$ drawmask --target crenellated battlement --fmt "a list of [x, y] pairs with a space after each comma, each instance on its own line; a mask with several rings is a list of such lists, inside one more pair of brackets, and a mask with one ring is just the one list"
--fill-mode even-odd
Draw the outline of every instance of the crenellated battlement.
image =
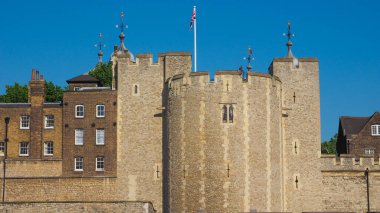
[[258, 72], [249, 72], [248, 74], [248, 78], [247, 80], [243, 80], [241, 76], [242, 75], [241, 71], [237, 70], [218, 70], [216, 71], [215, 72], [214, 77], [212, 80], [209, 71], [205, 71], [191, 72], [189, 75], [181, 74], [174, 75], [171, 79], [167, 79], [167, 83], [169, 81], [183, 80], [185, 78], [190, 78], [192, 82], [199, 82], [200, 79], [203, 79], [203, 83], [218, 84], [216, 83], [223, 82], [223, 79], [229, 78], [227, 79], [241, 80], [242, 83], [253, 83], [252, 79], [255, 78], [268, 78], [277, 81], [281, 84], [281, 81], [279, 77], [270, 74]]
[[336, 171], [359, 171], [363, 170], [363, 171], [368, 168], [370, 170], [380, 170], [380, 163], [379, 165], [380, 158], [378, 157], [364, 156], [359, 157], [355, 157], [351, 155], [342, 155], [339, 157], [334, 156], [336, 155], [327, 155], [323, 154], [320, 158], [321, 166], [321, 171], [323, 172]]

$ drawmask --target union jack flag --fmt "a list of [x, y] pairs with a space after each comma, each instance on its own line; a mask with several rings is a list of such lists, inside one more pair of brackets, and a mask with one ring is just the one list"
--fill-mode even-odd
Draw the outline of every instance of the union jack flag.
[[190, 30], [193, 28], [196, 17], [196, 8], [194, 7], [191, 19], [190, 24]]

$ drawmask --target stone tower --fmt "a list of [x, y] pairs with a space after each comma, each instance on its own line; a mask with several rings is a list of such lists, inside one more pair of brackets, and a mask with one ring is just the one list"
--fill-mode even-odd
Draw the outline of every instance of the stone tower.
[[288, 55], [284, 58], [278, 58], [274, 59], [269, 69], [271, 74], [280, 78], [282, 83], [282, 135], [283, 177], [283, 211], [290, 211], [297, 212], [319, 209], [320, 202], [318, 193], [319, 183], [321, 179], [319, 159], [320, 155], [320, 104], [319, 81], [319, 68], [318, 59], [314, 58], [295, 58], [291, 51], [292, 42], [288, 40]]

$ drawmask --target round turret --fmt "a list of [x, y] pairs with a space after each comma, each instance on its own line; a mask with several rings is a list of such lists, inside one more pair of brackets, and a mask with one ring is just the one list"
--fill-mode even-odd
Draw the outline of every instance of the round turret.
[[272, 193], [279, 186], [281, 179], [280, 163], [281, 142], [281, 82], [274, 76], [258, 73], [249, 73], [247, 81], [243, 81], [239, 71], [216, 72], [215, 82], [209, 82], [209, 74], [199, 72], [190, 74], [190, 76], [182, 75], [174, 76], [169, 83], [169, 94], [167, 106], [168, 135], [170, 155], [169, 177], [170, 181], [170, 212], [196, 212], [200, 211], [211, 212], [248, 212], [253, 205], [263, 210], [266, 204], [261, 201], [263, 196], [274, 196], [264, 191], [259, 191], [266, 187]]

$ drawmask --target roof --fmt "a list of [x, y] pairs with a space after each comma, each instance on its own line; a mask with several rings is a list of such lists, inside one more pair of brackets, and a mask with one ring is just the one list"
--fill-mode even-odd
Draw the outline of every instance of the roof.
[[0, 108], [18, 108], [29, 107], [32, 105], [29, 103], [0, 103]]
[[73, 78], [66, 81], [68, 83], [101, 83], [99, 82], [101, 81], [96, 78], [88, 74], [83, 74]]
[[351, 137], [351, 136], [359, 133], [364, 127], [370, 119], [373, 116], [367, 117], [357, 117], [345, 116], [341, 116], [340, 119], [341, 126], [344, 132], [344, 135]]

